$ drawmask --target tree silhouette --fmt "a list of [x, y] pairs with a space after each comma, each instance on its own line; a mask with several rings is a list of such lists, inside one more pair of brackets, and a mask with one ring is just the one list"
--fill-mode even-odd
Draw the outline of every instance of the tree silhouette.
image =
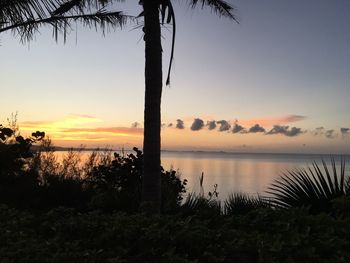
[[[140, 0], [139, 4], [143, 6], [143, 11], [138, 17], [144, 17], [145, 63], [145, 97], [144, 120], [144, 141], [143, 145], [144, 157], [144, 173], [142, 185], [142, 200], [152, 212], [159, 212], [161, 196], [161, 164], [160, 160], [161, 140], [161, 99], [163, 82], [162, 75], [162, 56], [161, 33], [161, 25], [165, 23], [173, 25], [173, 34], [171, 55], [166, 84], [170, 84], [170, 74], [174, 50], [176, 27], [175, 15], [171, 0]], [[99, 25], [103, 29], [107, 26], [121, 26], [128, 20], [135, 17], [126, 16], [121, 12], [107, 12], [105, 6], [111, 2], [119, 2], [123, 0], [72, 0], [68, 1], [60, 0], [0, 0], [0, 33], [7, 30], [11, 29], [20, 34], [23, 40], [30, 40], [39, 26], [46, 24], [53, 26], [56, 37], [58, 31], [63, 31], [65, 37], [71, 21], [80, 21], [89, 27]], [[208, 6], [218, 15], [237, 21], [233, 13], [233, 7], [229, 4], [222, 0], [189, 0], [188, 4], [193, 8], [199, 6], [203, 7]], [[96, 8], [97, 12], [85, 14], [92, 7]]]
[[[162, 57], [161, 34], [161, 24], [165, 22], [173, 24], [173, 38], [171, 56], [167, 80], [166, 85], [170, 82], [170, 74], [172, 59], [174, 51], [175, 32], [176, 26], [175, 16], [171, 0], [143, 0], [141, 3], [143, 7], [145, 42], [145, 98], [144, 121], [144, 143], [143, 147], [144, 155], [144, 172], [142, 192], [142, 200], [151, 204], [151, 209], [156, 212], [159, 212], [160, 202], [160, 158], [161, 140], [160, 136], [161, 132], [161, 98], [163, 81], [162, 80]], [[221, 16], [227, 17], [235, 21], [237, 21], [232, 12], [234, 8], [222, 0], [191, 0], [187, 2], [194, 8], [198, 4], [202, 6], [209, 6], [216, 13]]]
[[54, 36], [57, 41], [57, 36], [62, 33], [66, 41], [66, 35], [73, 22], [81, 22], [84, 26], [93, 27], [100, 27], [103, 31], [108, 27], [120, 27], [124, 25], [128, 19], [133, 19], [133, 17], [124, 15], [121, 11], [107, 11], [106, 6], [112, 0], [35, 0], [0, 0], [0, 33], [10, 30], [15, 34], [20, 36], [22, 41], [27, 41], [32, 39], [41, 26], [50, 25], [53, 29]]

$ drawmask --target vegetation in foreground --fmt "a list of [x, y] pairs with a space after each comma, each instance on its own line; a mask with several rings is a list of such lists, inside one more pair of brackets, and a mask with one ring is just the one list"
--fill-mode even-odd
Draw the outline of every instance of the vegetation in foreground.
[[[142, 178], [142, 152], [135, 148], [135, 154], [93, 153], [83, 165], [79, 165], [79, 152], [70, 151], [60, 164], [52, 150], [50, 140], [45, 139], [43, 132], [34, 132], [30, 138], [22, 138], [14, 128], [0, 127], [0, 248], [1, 262], [59, 262], [76, 260], [80, 262], [308, 262], [350, 262], [350, 256], [350, 224], [349, 176], [345, 175], [344, 162], [338, 173], [333, 160], [330, 171], [324, 163], [323, 171], [315, 164], [312, 169], [292, 172], [274, 183], [271, 187], [272, 198], [252, 197], [234, 193], [224, 202], [218, 202], [216, 190], [207, 196], [188, 194], [186, 199], [182, 200], [187, 182], [179, 179], [175, 171], [162, 171], [162, 216], [150, 216], [140, 204], [140, 193]], [[37, 142], [41, 143], [40, 150], [33, 154], [30, 146]]]
[[350, 222], [349, 217], [334, 217], [324, 214], [310, 215], [306, 209], [272, 210], [258, 209], [241, 216], [213, 216], [207, 217], [170, 215], [156, 216], [147, 216], [143, 214], [105, 213], [94, 211], [83, 213], [73, 209], [59, 208], [38, 214], [12, 209], [5, 206], [0, 206], [0, 246], [1, 262], [148, 262], [333, 262], [350, 262], [349, 242], [350, 230], [349, 226]]

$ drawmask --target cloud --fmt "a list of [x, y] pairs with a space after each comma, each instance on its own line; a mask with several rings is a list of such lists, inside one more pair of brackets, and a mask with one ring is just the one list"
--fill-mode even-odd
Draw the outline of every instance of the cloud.
[[315, 136], [323, 135], [325, 131], [324, 127], [322, 125], [321, 127], [317, 127], [314, 131], [310, 132]]
[[293, 114], [294, 115], [288, 115], [277, 117], [271, 117], [248, 119], [241, 119], [240, 121], [241, 125], [246, 126], [252, 126], [256, 124], [257, 123], [264, 127], [270, 127], [277, 123], [277, 124], [281, 125], [304, 120], [308, 118], [306, 116]]
[[207, 125], [209, 130], [214, 130], [215, 129], [217, 125], [216, 126], [216, 121], [214, 120], [212, 121], [207, 121]]
[[337, 137], [336, 132], [335, 134], [335, 130], [326, 130], [328, 131], [324, 131], [326, 132], [324, 133], [326, 138], [331, 139], [333, 139]]
[[270, 131], [266, 133], [267, 135], [280, 134], [290, 137], [293, 137], [298, 135], [304, 132], [300, 129], [302, 128], [291, 127], [293, 128], [289, 129], [289, 126], [274, 125], [272, 129]]
[[32, 134], [30, 133], [37, 130], [44, 131], [55, 142], [57, 142], [61, 145], [71, 146], [73, 144], [81, 143], [83, 142], [88, 144], [93, 143], [123, 143], [127, 140], [131, 140], [136, 145], [142, 141], [143, 133], [143, 129], [136, 126], [140, 126], [135, 123], [130, 127], [113, 127], [109, 126], [105, 127], [101, 126], [94, 126], [102, 121], [94, 117], [87, 115], [69, 115], [59, 120], [51, 121], [21, 122], [20, 125], [22, 134]]
[[54, 121], [29, 121], [21, 122], [21, 128], [30, 128], [41, 127], [41, 129], [46, 129], [47, 127], [49, 131], [51, 129], [68, 128], [66, 127], [71, 128], [78, 126], [101, 122], [103, 121], [99, 119], [89, 115], [84, 115], [72, 114], [67, 116], [60, 120]]
[[131, 128], [138, 128], [142, 125], [140, 123], [136, 122], [135, 122], [131, 124]]
[[116, 136], [142, 136], [143, 134], [143, 130], [142, 128], [138, 128], [118, 127], [97, 127], [95, 128], [73, 128], [65, 129], [60, 132], [64, 133], [68, 133], [91, 134], [99, 134], [101, 133], [108, 134]]
[[322, 125], [321, 127], [317, 127], [315, 130], [311, 131], [311, 134], [314, 136], [324, 136], [329, 139], [333, 139], [337, 137], [338, 137], [338, 136], [337, 132], [333, 129], [325, 130], [325, 129]]
[[241, 133], [245, 132], [245, 128], [243, 126], [239, 125], [237, 121], [236, 121], [234, 125], [233, 124], [232, 133]]
[[306, 116], [298, 115], [288, 115], [281, 119], [283, 121], [281, 122], [288, 123], [292, 122], [301, 121], [307, 119], [307, 117]]
[[63, 130], [73, 128], [88, 127], [95, 126], [95, 124], [103, 121], [90, 115], [84, 115], [72, 114], [67, 116], [62, 119], [53, 121], [31, 121], [21, 122], [21, 130], [25, 132], [31, 132], [35, 130], [45, 131], [49, 135], [53, 135], [59, 133]]
[[304, 132], [300, 129], [302, 128], [292, 127], [290, 131], [286, 131], [285, 135], [291, 137], [297, 136], [302, 133]]
[[265, 129], [261, 126], [258, 124], [256, 124], [250, 128], [248, 132], [250, 133], [254, 133], [265, 132]]
[[176, 126], [176, 128], [180, 129], [184, 129], [185, 128], [184, 125], [184, 121], [180, 119], [175, 120], [177, 121]]
[[192, 124], [190, 129], [193, 131], [197, 131], [202, 129], [204, 126], [204, 121], [198, 118], [195, 118]]
[[350, 128], [340, 128], [340, 133], [341, 131], [342, 138], [344, 138], [350, 135]]
[[225, 131], [226, 131], [230, 130], [231, 126], [226, 120], [221, 120], [216, 122], [219, 124], [220, 124], [219, 130], [220, 132]]

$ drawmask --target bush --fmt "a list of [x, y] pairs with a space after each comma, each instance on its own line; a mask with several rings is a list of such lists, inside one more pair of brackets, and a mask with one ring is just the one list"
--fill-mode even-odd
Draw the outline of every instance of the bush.
[[[141, 190], [143, 170], [143, 155], [141, 151], [136, 148], [133, 148], [136, 154], [122, 154], [114, 153], [114, 157], [111, 161], [94, 167], [86, 176], [84, 181], [88, 187], [93, 188], [98, 194], [93, 198], [92, 203], [95, 208], [102, 208], [108, 210], [120, 209], [126, 211], [138, 211], [141, 201]], [[181, 181], [178, 177], [175, 171], [165, 171], [161, 167], [162, 206], [162, 211], [168, 213], [173, 212], [178, 208], [181, 203], [183, 193], [185, 193], [186, 180]]]
[[[70, 150], [61, 163], [57, 159], [54, 152], [54, 148], [49, 138], [44, 138], [45, 134], [41, 132], [33, 133], [31, 137], [24, 139], [21, 135], [16, 135], [14, 130], [0, 126], [0, 201], [15, 207], [33, 209], [47, 209], [60, 206], [71, 207], [82, 209], [101, 209], [105, 211], [119, 210], [133, 212], [138, 211], [141, 200], [141, 191], [143, 160], [143, 153], [134, 147], [135, 154], [114, 153], [112, 158], [110, 150], [102, 153], [94, 151], [83, 165], [79, 151]], [[162, 167], [161, 171], [162, 193], [162, 212], [173, 213], [180, 205], [187, 181], [181, 181], [177, 176], [176, 171], [165, 171]], [[31, 149], [32, 144], [41, 140], [41, 145], [37, 147], [37, 151], [33, 153]]]
[[38, 214], [15, 210], [0, 205], [0, 247], [1, 261], [6, 262], [126, 262], [231, 262], [244, 263], [267, 262], [287, 262], [291, 263], [306, 262], [337, 263], [350, 261], [349, 247], [350, 223], [349, 218], [336, 218], [325, 214], [311, 215], [304, 209], [272, 210], [257, 210], [235, 217], [227, 217], [223, 216], [202, 218], [193, 216], [187, 217], [169, 215], [157, 216], [148, 216], [140, 214], [108, 213], [101, 213], [96, 211], [88, 213], [81, 213], [73, 209], [61, 208]]
[[39, 202], [40, 196], [40, 191], [38, 183], [38, 179], [36, 175], [30, 172], [29, 165], [30, 159], [34, 156], [30, 149], [32, 144], [42, 140], [45, 135], [45, 133], [37, 131], [27, 138], [26, 139], [17, 133], [15, 129], [8, 128], [0, 125], [0, 201], [6, 203], [19, 207], [27, 207]]
[[207, 218], [220, 216], [222, 211], [221, 210], [221, 202], [211, 196], [208, 197], [208, 198], [201, 195], [192, 194], [188, 194], [188, 195], [185, 201], [182, 205], [180, 211], [182, 215], [187, 216], [197, 216], [201, 218]]
[[33, 143], [41, 140], [45, 136], [45, 132], [38, 132], [32, 133], [32, 136], [25, 139], [22, 136], [15, 133], [15, 130], [0, 125], [0, 177], [3, 178], [10, 179], [14, 176], [19, 176], [26, 167], [29, 158], [34, 157], [30, 149]]

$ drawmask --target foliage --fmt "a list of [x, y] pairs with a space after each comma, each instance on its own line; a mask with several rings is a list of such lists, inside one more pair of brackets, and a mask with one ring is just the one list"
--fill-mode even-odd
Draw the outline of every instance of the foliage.
[[197, 195], [193, 193], [189, 193], [184, 203], [182, 204], [180, 212], [184, 215], [187, 216], [197, 216], [201, 218], [213, 217], [218, 216], [221, 214], [221, 205], [220, 201], [215, 198], [202, 196], [203, 195]]
[[[22, 162], [13, 162], [12, 169], [1, 165], [0, 194], [0, 203], [0, 253], [2, 262], [140, 262], [236, 262], [240, 263], [263, 262], [349, 262], [350, 206], [348, 179], [344, 175], [345, 168], [342, 162], [340, 174], [335, 172], [335, 162], [332, 163], [333, 177], [326, 169], [324, 173], [315, 173], [313, 179], [318, 191], [334, 193], [338, 189], [341, 195], [330, 195], [330, 200], [320, 199], [332, 209], [333, 214], [317, 213], [309, 213], [309, 209], [286, 206], [290, 209], [271, 209], [265, 199], [249, 197], [241, 194], [233, 194], [224, 204], [224, 209], [218, 200], [217, 185], [208, 196], [189, 194], [181, 207], [182, 196], [185, 192], [186, 180], [181, 181], [175, 171], [162, 171], [163, 207], [164, 214], [160, 216], [151, 216], [136, 212], [140, 204], [140, 190], [143, 156], [142, 152], [135, 148], [135, 154], [116, 154], [93, 152], [84, 165], [77, 165], [79, 158], [79, 152], [70, 151], [60, 166], [57, 162], [50, 140], [42, 138], [45, 134], [37, 132], [27, 139], [17, 139], [19, 135], [12, 130], [1, 126], [1, 158], [7, 158], [8, 151]], [[38, 139], [42, 143], [37, 153], [33, 154], [29, 149]], [[296, 177], [296, 181], [299, 185], [302, 179], [312, 185], [305, 177]], [[15, 148], [22, 143], [26, 143], [27, 147]], [[30, 209], [18, 210], [8, 206]], [[121, 213], [120, 210], [132, 212], [127, 214]], [[322, 188], [322, 177], [326, 184]], [[273, 199], [275, 205], [280, 203]], [[323, 161], [324, 169], [328, 168]]]
[[286, 262], [291, 263], [304, 262], [337, 263], [350, 261], [349, 245], [350, 226], [350, 219], [333, 217], [324, 214], [316, 215], [311, 215], [304, 209], [274, 210], [258, 210], [236, 217], [226, 217], [222, 216], [205, 218], [176, 216], [148, 216], [141, 214], [129, 214], [117, 213], [109, 214], [97, 212], [81, 213], [73, 209], [59, 208], [44, 213], [36, 214], [8, 208], [0, 205], [0, 252], [2, 262], [120, 262], [236, 262], [240, 263], [267, 262]]
[[[135, 154], [123, 154], [114, 153], [114, 158], [109, 164], [109, 162], [96, 166], [88, 173], [86, 175], [85, 181], [87, 185], [94, 188], [99, 194], [94, 198], [93, 203], [98, 206], [103, 207], [108, 210], [114, 209], [117, 207], [121, 207], [126, 211], [135, 211], [139, 208], [141, 200], [141, 188], [143, 172], [143, 154], [139, 149], [134, 148]], [[173, 211], [180, 205], [182, 198], [182, 194], [185, 193], [186, 180], [181, 181], [177, 176], [176, 171], [165, 171], [161, 167], [162, 193], [162, 212], [168, 212]]]
[[255, 197], [240, 193], [236, 193], [229, 195], [228, 199], [224, 201], [224, 214], [229, 216], [234, 215], [246, 214], [251, 211], [258, 209], [271, 207], [271, 206], [268, 199], [267, 198], [263, 198], [260, 196]]
[[20, 135], [17, 135], [13, 129], [0, 125], [0, 177], [15, 176], [20, 172], [24, 165], [27, 159], [33, 156], [30, 150], [31, 145], [36, 142], [41, 140], [45, 136], [45, 132], [39, 132], [39, 131], [32, 133], [32, 136], [25, 139]]
[[[62, 161], [58, 161], [51, 140], [47, 138], [43, 138], [45, 134], [40, 132], [33, 133], [32, 137], [25, 139], [19, 135], [15, 135], [14, 129], [1, 127], [0, 132], [1, 139], [0, 144], [0, 201], [19, 208], [38, 209], [47, 209], [60, 206], [77, 208], [81, 210], [100, 209], [107, 211], [120, 210], [134, 212], [138, 210], [140, 205], [143, 161], [143, 153], [134, 147], [135, 154], [115, 153], [111, 157], [111, 151], [102, 152], [98, 151], [93, 152], [84, 163], [81, 159], [81, 150], [71, 150], [63, 157]], [[176, 171], [165, 171], [161, 168], [161, 175], [163, 192], [162, 199], [162, 211], [166, 213], [174, 213], [180, 205], [187, 181], [178, 179]], [[36, 147], [36, 153], [32, 152], [31, 147], [33, 143], [38, 141], [42, 143]]]
[[330, 212], [332, 209], [332, 200], [344, 196], [349, 196], [349, 176], [345, 176], [345, 161], [341, 159], [340, 166], [340, 173], [337, 169], [335, 160], [332, 157], [331, 162], [331, 172], [329, 169], [325, 161], [322, 159], [323, 172], [317, 163], [313, 163], [313, 168], [305, 169], [301, 169], [289, 172], [273, 183], [268, 192], [273, 195], [272, 201], [275, 206], [288, 208], [289, 207], [300, 207], [305, 206], [310, 207], [310, 211], [314, 213], [325, 212]]
[[122, 12], [106, 11], [107, 4], [113, 2], [109, 0], [72, 0], [68, 1], [62, 0], [2, 0], [0, 3], [0, 33], [6, 31], [10, 30], [14, 33], [19, 35], [22, 41], [32, 40], [35, 34], [41, 26], [47, 25], [53, 27], [53, 34], [57, 40], [58, 33], [63, 33], [65, 41], [67, 33], [75, 22], [80, 22], [85, 26], [98, 28], [99, 26], [103, 31], [107, 28], [114, 28], [121, 27], [125, 24], [127, 20], [133, 20], [133, 17], [124, 15]]

